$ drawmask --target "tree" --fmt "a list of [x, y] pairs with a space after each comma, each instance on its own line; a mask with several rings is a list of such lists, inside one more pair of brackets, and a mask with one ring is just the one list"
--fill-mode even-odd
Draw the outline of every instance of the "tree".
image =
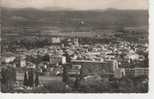
[[28, 76], [26, 72], [25, 72], [24, 76], [24, 80], [23, 84], [26, 86], [28, 86], [28, 80], [27, 76]]
[[38, 72], [35, 72], [35, 86], [36, 88], [39, 84], [39, 76]]

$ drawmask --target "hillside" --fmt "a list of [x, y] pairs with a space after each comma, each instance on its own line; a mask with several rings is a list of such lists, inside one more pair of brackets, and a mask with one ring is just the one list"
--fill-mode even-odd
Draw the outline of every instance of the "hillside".
[[33, 8], [19, 9], [13, 9], [3, 8], [2, 11], [2, 20], [3, 26], [10, 27], [18, 28], [28, 27], [33, 27], [33, 29], [37, 28], [52, 27], [57, 27], [55, 28], [61, 31], [91, 31], [109, 29], [116, 29], [114, 30], [120, 29], [126, 27], [138, 27], [147, 26], [148, 24], [148, 11], [144, 10], [118, 10], [114, 9], [102, 10], [80, 11], [74, 10], [60, 10], [56, 11], [54, 10], [50, 11], [34, 9]]

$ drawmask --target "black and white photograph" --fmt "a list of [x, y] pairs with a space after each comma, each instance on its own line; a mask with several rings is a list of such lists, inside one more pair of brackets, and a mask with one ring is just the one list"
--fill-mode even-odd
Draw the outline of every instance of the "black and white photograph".
[[0, 0], [0, 78], [0, 93], [50, 93], [80, 93], [84, 94], [89, 93], [140, 93], [145, 94], [149, 92], [149, 18], [149, 11], [148, 0]]

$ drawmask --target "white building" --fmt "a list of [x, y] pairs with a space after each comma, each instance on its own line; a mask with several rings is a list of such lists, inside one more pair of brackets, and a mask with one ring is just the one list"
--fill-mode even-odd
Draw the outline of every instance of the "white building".
[[2, 62], [6, 63], [10, 63], [14, 61], [16, 58], [15, 56], [6, 56], [2, 57]]
[[56, 44], [54, 43], [60, 43], [61, 41], [59, 37], [53, 37], [52, 39], [52, 43]]
[[26, 67], [26, 57], [25, 56], [21, 56], [20, 59], [20, 67]]

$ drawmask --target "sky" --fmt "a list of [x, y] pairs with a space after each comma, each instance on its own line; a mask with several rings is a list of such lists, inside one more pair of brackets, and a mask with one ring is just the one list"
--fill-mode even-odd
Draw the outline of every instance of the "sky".
[[84, 10], [99, 9], [106, 9], [110, 8], [121, 9], [148, 9], [148, 0], [0, 0], [1, 2], [1, 6], [5, 7], [16, 8], [35, 8], [39, 9], [46, 8], [59, 7], [64, 8], [68, 8], [80, 10]]

